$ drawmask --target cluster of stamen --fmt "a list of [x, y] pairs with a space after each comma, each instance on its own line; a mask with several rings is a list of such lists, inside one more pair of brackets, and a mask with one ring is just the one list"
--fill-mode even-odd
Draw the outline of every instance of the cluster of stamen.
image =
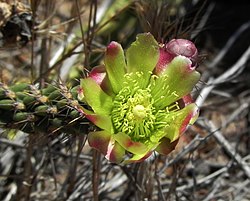
[[116, 132], [123, 132], [129, 135], [133, 140], [138, 141], [150, 137], [150, 134], [154, 128], [155, 117], [154, 116], [154, 108], [151, 102], [151, 96], [147, 89], [140, 89], [134, 90], [128, 86], [123, 88], [115, 98], [114, 102], [114, 106], [112, 112], [112, 120], [116, 130]]
[[[169, 118], [172, 118], [171, 112], [179, 110], [178, 102], [161, 109], [157, 108], [157, 110], [154, 105], [155, 101], [155, 97], [151, 95], [152, 93], [150, 85], [144, 89], [140, 87], [140, 85], [137, 80], [136, 77], [140, 75], [130, 74], [129, 76], [127, 73], [126, 77], [129, 81], [125, 87], [117, 94], [114, 100], [114, 104], [113, 109], [111, 115], [112, 120], [116, 133], [121, 132], [125, 133], [131, 137], [133, 141], [147, 142], [148, 140], [152, 141], [156, 141], [160, 139], [164, 133], [164, 128], [169, 127]], [[159, 90], [163, 90], [160, 87]]]

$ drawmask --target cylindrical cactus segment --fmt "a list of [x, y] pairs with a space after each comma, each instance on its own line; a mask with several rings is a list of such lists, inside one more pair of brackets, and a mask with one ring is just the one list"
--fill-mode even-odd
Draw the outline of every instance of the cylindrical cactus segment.
[[30, 133], [43, 132], [47, 134], [62, 132], [72, 134], [80, 134], [87, 133], [88, 126], [88, 122], [83, 115], [81, 111], [82, 106], [78, 101], [76, 97], [76, 88], [69, 89], [61, 85], [52, 85], [50, 84], [41, 90], [37, 87], [26, 83], [16, 84], [9, 87], [1, 83], [0, 84], [0, 128], [9, 128], [18, 129]]

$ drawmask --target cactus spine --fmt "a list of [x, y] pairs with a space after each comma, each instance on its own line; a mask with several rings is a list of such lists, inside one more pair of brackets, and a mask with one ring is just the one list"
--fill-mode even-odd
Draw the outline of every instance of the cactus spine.
[[41, 132], [49, 134], [60, 132], [75, 134], [86, 133], [87, 125], [88, 123], [81, 111], [82, 105], [77, 101], [77, 88], [69, 89], [62, 85], [54, 85], [50, 84], [40, 90], [36, 86], [25, 83], [16, 84], [9, 87], [2, 83], [0, 83], [0, 128], [9, 128], [18, 129], [28, 133], [32, 133]]

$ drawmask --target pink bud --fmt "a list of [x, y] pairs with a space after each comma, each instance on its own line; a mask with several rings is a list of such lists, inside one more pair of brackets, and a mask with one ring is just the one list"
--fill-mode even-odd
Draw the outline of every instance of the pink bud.
[[196, 46], [191, 41], [184, 39], [174, 39], [170, 41], [162, 47], [160, 47], [160, 54], [159, 59], [154, 71], [155, 74], [158, 75], [164, 71], [167, 67], [167, 64], [171, 62], [175, 57], [180, 55], [183, 56], [184, 56], [189, 59], [193, 63], [190, 65], [190, 69], [194, 70], [197, 66], [197, 62], [198, 52]]
[[176, 56], [180, 55], [184, 56], [188, 58], [192, 61], [193, 65], [191, 66], [196, 66], [197, 59], [198, 53], [196, 46], [191, 41], [184, 39], [173, 39], [165, 45], [166, 50], [171, 54]]

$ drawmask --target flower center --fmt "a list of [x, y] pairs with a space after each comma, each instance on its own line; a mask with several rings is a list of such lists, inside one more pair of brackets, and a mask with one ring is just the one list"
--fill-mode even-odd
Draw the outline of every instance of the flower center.
[[138, 141], [145, 140], [149, 138], [151, 133], [154, 128], [154, 124], [155, 120], [154, 112], [155, 110], [152, 104], [152, 98], [150, 93], [148, 89], [142, 89], [132, 88], [128, 86], [122, 89], [115, 98], [114, 102], [114, 106], [111, 114], [113, 123], [117, 132], [123, 132], [129, 135], [133, 140]]
[[133, 141], [137, 141], [142, 142], [147, 144], [152, 142], [154, 143], [158, 143], [160, 139], [166, 135], [166, 129], [170, 126], [171, 122], [175, 120], [176, 117], [175, 112], [179, 110], [179, 106], [178, 102], [170, 102], [169, 106], [164, 106], [165, 102], [169, 99], [177, 98], [174, 92], [170, 93], [169, 87], [165, 85], [167, 77], [152, 77], [152, 81], [149, 85], [145, 87], [141, 82], [140, 77], [142, 73], [137, 73], [125, 74], [126, 86], [122, 89], [121, 89], [114, 99], [114, 105], [111, 113], [111, 117], [114, 127], [116, 133], [121, 132], [125, 133], [130, 136]]
[[147, 116], [147, 113], [144, 106], [142, 105], [136, 105], [133, 109], [132, 111], [135, 118], [135, 119], [142, 120]]

